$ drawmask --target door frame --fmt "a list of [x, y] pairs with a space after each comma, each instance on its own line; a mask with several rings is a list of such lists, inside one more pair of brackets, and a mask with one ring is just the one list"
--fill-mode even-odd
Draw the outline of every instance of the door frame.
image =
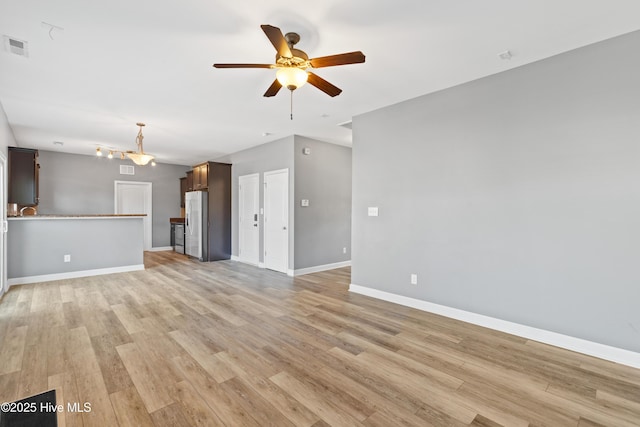
[[144, 238], [143, 247], [146, 252], [152, 249], [152, 182], [127, 181], [115, 180], [114, 183], [114, 213], [117, 214], [119, 209], [118, 202], [119, 186], [124, 185], [130, 185], [141, 186], [145, 188], [145, 193], [144, 198], [145, 212], [141, 212], [147, 216], [143, 218]]
[[0, 298], [8, 290], [7, 279], [7, 236], [8, 228], [7, 213], [8, 181], [7, 158], [2, 151], [0, 154], [0, 222], [1, 220], [0, 229]]
[[[253, 173], [251, 174], [243, 175], [238, 177], [238, 261], [254, 265], [260, 265], [260, 240], [262, 233], [262, 228], [260, 218], [260, 173]], [[243, 251], [242, 243], [243, 231], [242, 222], [243, 204], [244, 200], [243, 195], [243, 183], [246, 187], [246, 182], [250, 179], [255, 179], [255, 192], [257, 200], [258, 217], [257, 224], [257, 237], [255, 250], [256, 256], [256, 260], [248, 260], [241, 254], [246, 253], [246, 250]]]
[[[290, 275], [292, 275], [292, 270], [289, 266], [292, 264], [291, 253], [291, 228], [292, 216], [290, 211], [291, 197], [290, 193], [291, 187], [290, 181], [289, 168], [274, 170], [263, 173], [263, 186], [264, 190], [263, 197], [263, 203], [264, 209], [263, 222], [265, 222], [267, 218], [267, 206], [268, 196], [266, 188], [267, 188], [267, 177], [270, 176], [285, 173], [287, 174], [286, 186], [287, 208], [287, 237], [285, 241], [287, 245], [286, 252], [286, 263], [285, 270], [280, 272]], [[267, 265], [267, 258], [264, 253], [267, 253], [268, 244], [267, 237], [267, 227], [265, 223], [263, 230], [263, 263], [265, 268], [269, 268]], [[272, 270], [276, 272], [281, 270]]]

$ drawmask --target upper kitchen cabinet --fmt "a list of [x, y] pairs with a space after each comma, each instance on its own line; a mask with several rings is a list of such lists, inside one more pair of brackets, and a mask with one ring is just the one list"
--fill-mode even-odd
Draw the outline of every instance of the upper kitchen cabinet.
[[39, 201], [39, 175], [38, 150], [15, 147], [8, 147], [8, 203], [16, 203], [20, 206], [36, 206]]
[[209, 162], [193, 166], [193, 191], [203, 190], [208, 188], [209, 168]]
[[193, 178], [193, 174], [194, 176], [193, 170], [186, 172], [186, 191], [194, 191]]
[[185, 194], [188, 190], [187, 181], [187, 177], [183, 177], [181, 178], [180, 179], [180, 190], [181, 198], [180, 207], [184, 208], [185, 206]]

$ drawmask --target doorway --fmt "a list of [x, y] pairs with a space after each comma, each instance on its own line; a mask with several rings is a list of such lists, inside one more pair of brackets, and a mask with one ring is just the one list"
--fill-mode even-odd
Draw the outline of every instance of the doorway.
[[259, 174], [252, 174], [239, 177], [239, 235], [238, 240], [239, 244], [238, 257], [239, 261], [255, 265], [259, 265], [259, 240], [260, 236], [259, 213]]
[[147, 214], [143, 219], [144, 240], [143, 247], [145, 251], [151, 250], [152, 246], [152, 183], [148, 182], [115, 181], [114, 213], [119, 214]]
[[288, 273], [289, 260], [289, 179], [288, 169], [264, 172], [264, 263], [266, 268], [284, 273]]

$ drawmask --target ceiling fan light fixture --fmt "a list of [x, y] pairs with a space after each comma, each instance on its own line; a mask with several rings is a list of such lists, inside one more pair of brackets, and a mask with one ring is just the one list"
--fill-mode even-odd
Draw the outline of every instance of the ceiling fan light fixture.
[[342, 90], [310, 71], [305, 71], [309, 68], [313, 69], [361, 63], [365, 62], [365, 55], [360, 51], [356, 51], [314, 58], [310, 59], [305, 52], [294, 47], [300, 40], [299, 34], [291, 32], [285, 34], [277, 27], [265, 24], [261, 28], [277, 52], [275, 64], [243, 63], [213, 63], [214, 68], [250, 68], [277, 69], [276, 78], [263, 95], [265, 97], [273, 97], [284, 87], [290, 90], [291, 100], [291, 119], [293, 119], [293, 91], [302, 86], [307, 82], [328, 95], [334, 97], [340, 94]]
[[279, 83], [284, 87], [292, 91], [303, 86], [307, 82], [308, 74], [303, 70], [299, 68], [295, 67], [282, 67], [277, 71], [276, 76]]

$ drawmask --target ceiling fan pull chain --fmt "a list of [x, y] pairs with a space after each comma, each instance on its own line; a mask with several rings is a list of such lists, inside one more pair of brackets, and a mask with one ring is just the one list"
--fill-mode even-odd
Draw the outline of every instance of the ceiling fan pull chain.
[[292, 115], [293, 109], [293, 90], [290, 90], [290, 97], [291, 95], [290, 102], [290, 120], [293, 120], [293, 113]]

